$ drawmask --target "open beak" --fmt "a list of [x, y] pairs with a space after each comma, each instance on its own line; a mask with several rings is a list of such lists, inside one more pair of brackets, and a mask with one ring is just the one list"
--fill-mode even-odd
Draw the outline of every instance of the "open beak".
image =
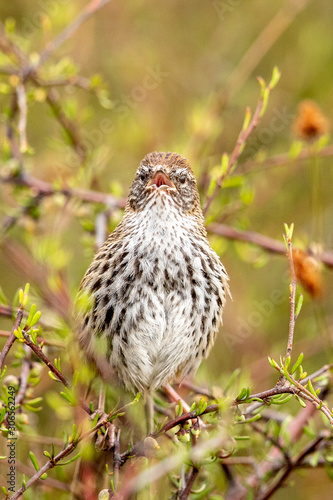
[[149, 180], [148, 186], [153, 186], [154, 184], [157, 188], [166, 187], [175, 188], [174, 184], [164, 172], [160, 170], [158, 170], [154, 175], [150, 181]]

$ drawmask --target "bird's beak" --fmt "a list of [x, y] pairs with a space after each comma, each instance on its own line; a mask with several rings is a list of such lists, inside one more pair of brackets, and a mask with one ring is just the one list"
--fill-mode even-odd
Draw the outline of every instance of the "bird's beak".
[[158, 188], [165, 186], [166, 187], [175, 188], [174, 184], [170, 179], [162, 170], [157, 170], [159, 171], [156, 171], [152, 178], [149, 182], [147, 186], [151, 186], [155, 185]]

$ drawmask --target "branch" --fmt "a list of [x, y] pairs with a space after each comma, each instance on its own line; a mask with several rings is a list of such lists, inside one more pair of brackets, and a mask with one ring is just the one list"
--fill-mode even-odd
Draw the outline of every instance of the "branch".
[[300, 452], [298, 456], [291, 460], [286, 466], [284, 471], [280, 477], [267, 488], [258, 496], [258, 500], [268, 500], [272, 496], [275, 491], [281, 487], [287, 478], [294, 469], [300, 466], [305, 457], [315, 451], [320, 443], [325, 439], [330, 438], [330, 433], [326, 431], [323, 431]]
[[56, 188], [50, 183], [31, 176], [26, 174], [23, 174], [17, 177], [14, 176], [0, 177], [0, 181], [4, 183], [10, 183], [15, 185], [24, 186], [37, 190], [41, 196], [52, 196], [58, 194], [62, 194], [69, 198], [78, 198], [84, 201], [92, 203], [103, 203], [107, 205], [111, 208], [124, 208], [126, 204], [126, 199], [122, 198], [118, 199], [110, 194], [78, 188]]
[[17, 103], [19, 111], [18, 129], [19, 133], [20, 151], [24, 153], [27, 149], [28, 145], [26, 133], [27, 119], [27, 98], [25, 88], [21, 82], [16, 89], [17, 99]]
[[74, 121], [70, 120], [66, 114], [63, 110], [61, 106], [57, 91], [52, 88], [46, 93], [46, 99], [56, 118], [63, 128], [67, 135], [71, 143], [73, 148], [79, 157], [82, 162], [84, 162], [86, 158], [87, 153], [86, 148], [82, 140], [76, 124]]
[[[289, 152], [285, 153], [272, 157], [266, 158], [263, 160], [249, 160], [239, 165], [240, 173], [255, 172], [255, 171], [264, 170], [280, 166], [289, 165], [298, 161], [305, 160], [313, 157], [313, 150], [310, 148], [306, 148], [300, 152], [296, 158], [291, 156]], [[316, 157], [329, 157], [333, 156], [333, 145], [328, 145], [316, 153]], [[252, 168], [257, 167], [259, 168]]]
[[15, 399], [15, 404], [20, 405], [23, 401], [25, 397], [28, 386], [28, 379], [30, 371], [31, 365], [31, 349], [30, 351], [26, 345], [25, 348], [25, 353], [26, 355], [23, 360], [22, 363], [21, 371], [20, 376], [20, 387], [17, 395]]
[[180, 493], [179, 500], [186, 500], [188, 499], [191, 492], [191, 490], [196, 479], [199, 473], [199, 469], [195, 466], [192, 466], [189, 476], [187, 480], [186, 486], [182, 492]]
[[38, 62], [30, 68], [34, 71], [46, 61], [52, 53], [62, 45], [65, 41], [69, 39], [80, 26], [96, 12], [100, 9], [105, 5], [111, 1], [109, 0], [93, 0], [88, 4], [87, 4], [77, 17], [68, 25], [65, 28], [55, 39], [48, 43], [46, 49], [40, 54]]
[[[47, 345], [54, 347], [63, 348], [65, 348], [65, 344], [64, 342], [48, 339], [47, 338], [38, 336], [37, 339], [38, 342]], [[11, 332], [3, 330], [0, 330], [0, 337], [8, 338], [11, 334]], [[1, 316], [1, 311], [0, 314]]]
[[293, 341], [296, 318], [295, 309], [296, 287], [297, 282], [293, 258], [292, 238], [291, 229], [287, 237], [288, 255], [291, 276], [290, 293], [289, 300], [290, 298], [290, 315], [289, 328], [288, 343], [286, 353], [286, 359], [291, 356], [292, 349], [293, 345]]
[[[207, 198], [205, 203], [203, 207], [203, 215], [205, 216], [211, 203], [217, 195], [222, 186], [223, 181], [229, 174], [231, 170], [236, 164], [248, 138], [250, 135], [258, 125], [260, 121], [264, 107], [267, 101], [268, 95], [266, 97], [262, 91], [256, 109], [252, 118], [248, 125], [244, 124], [242, 129], [238, 136], [234, 149], [231, 155], [228, 159], [225, 169], [219, 178], [217, 179], [215, 187], [212, 194]], [[248, 108], [246, 112], [245, 122], [250, 115], [250, 111]], [[267, 89], [270, 91], [270, 85]]]
[[87, 431], [77, 436], [73, 436], [72, 442], [63, 450], [57, 455], [48, 461], [34, 476], [11, 497], [11, 500], [16, 500], [31, 486], [38, 480], [42, 477], [41, 476], [51, 469], [58, 465], [60, 461], [71, 453], [77, 447], [79, 443], [88, 437], [95, 434], [97, 430], [109, 423], [111, 416], [113, 420], [118, 414], [122, 410], [118, 410], [114, 415], [112, 411], [107, 415], [104, 415], [96, 425]]
[[[29, 346], [32, 350], [43, 362], [56, 377], [62, 382], [65, 387], [69, 388], [72, 386], [63, 375], [48, 358], [43, 352], [41, 348], [33, 343], [30, 336], [23, 330], [24, 343]], [[92, 413], [88, 404], [84, 400], [80, 399], [80, 404], [83, 409], [87, 414], [91, 415]]]
[[[244, 241], [260, 247], [272, 253], [282, 254], [286, 255], [286, 250], [285, 246], [282, 242], [256, 232], [236, 229], [225, 224], [215, 223], [209, 223], [206, 228], [208, 232], [233, 240]], [[315, 255], [314, 257], [330, 268], [333, 267], [333, 253], [329, 252], [322, 252]]]
[[14, 331], [17, 330], [21, 323], [23, 316], [23, 309], [24, 308], [20, 307], [17, 312], [17, 316], [14, 325], [6, 343], [2, 350], [0, 354], [0, 371], [2, 370], [5, 359], [9, 351], [16, 340], [16, 336], [14, 335]]

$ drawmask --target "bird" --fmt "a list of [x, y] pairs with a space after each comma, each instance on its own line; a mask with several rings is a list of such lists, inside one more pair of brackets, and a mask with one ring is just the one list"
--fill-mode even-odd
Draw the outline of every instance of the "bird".
[[222, 312], [229, 292], [229, 278], [224, 266], [208, 241], [195, 176], [187, 159], [174, 152], [153, 152], [146, 155], [140, 164], [130, 189], [123, 218], [96, 254], [81, 282], [78, 296], [86, 298], [77, 316], [77, 328], [78, 341], [88, 360], [94, 364], [106, 383], [116, 374], [128, 391], [154, 391], [175, 380], [182, 380], [186, 375], [194, 374], [211, 349], [222, 321]]

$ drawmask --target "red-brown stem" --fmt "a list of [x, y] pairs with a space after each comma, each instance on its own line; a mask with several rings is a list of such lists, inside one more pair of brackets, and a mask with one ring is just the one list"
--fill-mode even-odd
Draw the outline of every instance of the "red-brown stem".
[[16, 339], [16, 335], [15, 337], [14, 332], [20, 326], [23, 316], [23, 308], [19, 308], [17, 312], [17, 314], [15, 322], [7, 341], [0, 354], [0, 371], [2, 370], [5, 359], [9, 351], [14, 343]]
[[291, 275], [290, 296], [290, 315], [289, 328], [288, 343], [286, 353], [286, 359], [291, 355], [293, 344], [294, 333], [296, 317], [295, 316], [295, 308], [296, 286], [297, 280], [294, 266], [293, 253], [292, 242], [290, 238], [288, 240], [288, 257], [290, 268]]
[[250, 123], [246, 129], [242, 129], [237, 139], [236, 144], [232, 153], [228, 161], [227, 167], [224, 173], [218, 178], [214, 189], [212, 194], [207, 198], [205, 203], [203, 207], [203, 211], [204, 217], [207, 212], [210, 205], [218, 193], [221, 187], [224, 180], [229, 174], [232, 168], [237, 162], [240, 155], [242, 151], [242, 147], [245, 143], [250, 135], [259, 123], [260, 119], [260, 115], [263, 107], [264, 100], [261, 96], [258, 102], [257, 107]]

